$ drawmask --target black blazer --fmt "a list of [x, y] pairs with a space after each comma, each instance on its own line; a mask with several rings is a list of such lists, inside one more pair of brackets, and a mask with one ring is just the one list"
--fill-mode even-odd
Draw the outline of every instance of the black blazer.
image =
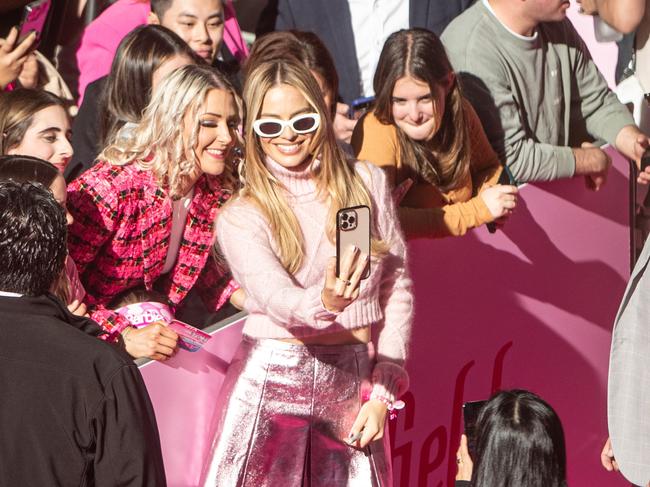
[[142, 378], [133, 360], [116, 347], [96, 338], [102, 332], [92, 320], [73, 316], [61, 302], [51, 295], [37, 297], [0, 297], [0, 433], [0, 487], [29, 486], [93, 486], [164, 487], [166, 483], [159, 438], [153, 410]]
[[[315, 32], [328, 48], [334, 60], [340, 80], [339, 95], [346, 104], [361, 96], [361, 81], [355, 49], [355, 45], [350, 13], [347, 0], [271, 0], [262, 15], [260, 21], [265, 23], [258, 26], [257, 33], [262, 34], [270, 29], [281, 30], [292, 29]], [[474, 0], [410, 0], [409, 27], [426, 28], [440, 35], [449, 22], [472, 4]]]

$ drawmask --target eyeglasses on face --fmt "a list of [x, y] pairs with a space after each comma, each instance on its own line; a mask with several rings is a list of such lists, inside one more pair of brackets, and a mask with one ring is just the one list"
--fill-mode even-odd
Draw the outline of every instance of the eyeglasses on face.
[[320, 117], [318, 113], [307, 113], [298, 115], [289, 120], [285, 120], [274, 118], [262, 118], [253, 122], [253, 129], [258, 136], [263, 137], [276, 137], [282, 134], [286, 127], [290, 127], [295, 134], [306, 134], [317, 130], [320, 124]]

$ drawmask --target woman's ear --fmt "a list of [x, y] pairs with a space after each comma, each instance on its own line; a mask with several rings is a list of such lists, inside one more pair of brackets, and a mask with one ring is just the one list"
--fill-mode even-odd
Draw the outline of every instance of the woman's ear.
[[160, 20], [158, 16], [152, 11], [148, 14], [147, 23], [149, 25], [160, 25]]

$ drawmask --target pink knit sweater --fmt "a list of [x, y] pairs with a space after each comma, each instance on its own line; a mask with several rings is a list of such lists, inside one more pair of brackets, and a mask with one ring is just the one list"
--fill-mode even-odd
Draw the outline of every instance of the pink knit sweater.
[[327, 260], [336, 254], [335, 244], [329, 241], [325, 231], [328, 205], [319, 199], [310, 168], [298, 173], [290, 171], [271, 160], [267, 160], [268, 169], [285, 185], [287, 199], [299, 222], [303, 233], [305, 254], [303, 264], [299, 271], [291, 275], [284, 269], [277, 256], [277, 249], [268, 224], [258, 209], [244, 198], [239, 198], [224, 207], [217, 220], [217, 234], [220, 245], [235, 279], [246, 292], [245, 310], [249, 312], [244, 328], [245, 335], [261, 338], [280, 338], [303, 337], [329, 333], [372, 325], [372, 334], [377, 350], [377, 364], [373, 372], [374, 392], [392, 399], [402, 394], [408, 387], [408, 376], [403, 368], [409, 345], [413, 311], [413, 299], [410, 280], [406, 266], [406, 249], [396, 213], [383, 171], [369, 163], [355, 162], [355, 168], [365, 182], [372, 199], [371, 213], [380, 237], [389, 244], [390, 252], [379, 259], [371, 258], [371, 276], [362, 283], [359, 298], [339, 314], [329, 312], [322, 306], [321, 293], [324, 285]]

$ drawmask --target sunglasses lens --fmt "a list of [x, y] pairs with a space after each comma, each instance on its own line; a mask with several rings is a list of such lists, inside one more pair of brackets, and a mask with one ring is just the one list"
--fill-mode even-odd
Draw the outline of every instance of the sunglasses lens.
[[283, 128], [281, 124], [276, 122], [267, 121], [263, 123], [259, 124], [258, 129], [263, 134], [272, 136], [281, 133]]
[[293, 127], [295, 131], [300, 132], [306, 132], [315, 129], [317, 124], [316, 119], [310, 116], [300, 118], [296, 119], [293, 123]]

